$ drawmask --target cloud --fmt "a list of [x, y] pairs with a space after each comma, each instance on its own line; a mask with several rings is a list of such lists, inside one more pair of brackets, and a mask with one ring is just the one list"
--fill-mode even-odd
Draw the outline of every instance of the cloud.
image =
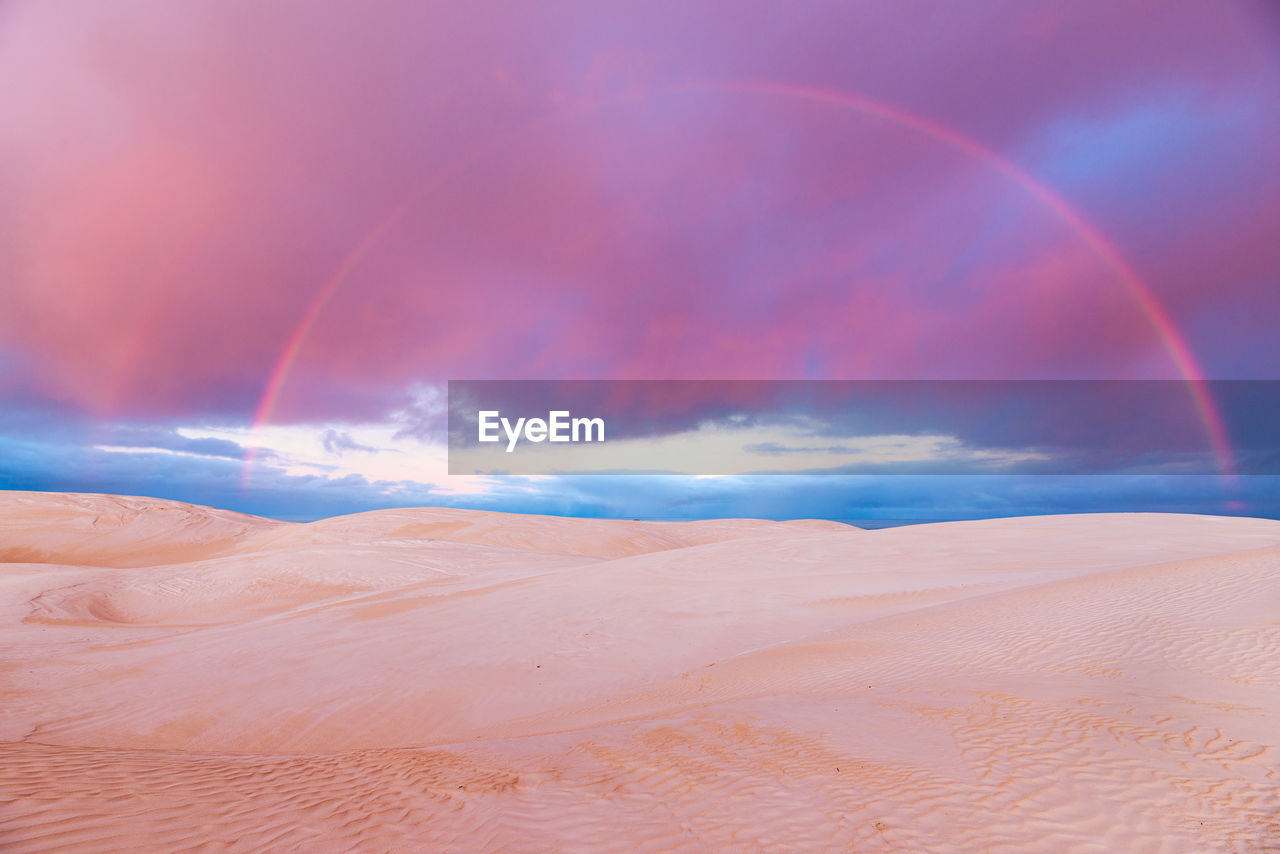
[[[1274, 293], [1280, 121], [1268, 107], [1280, 93], [1274, 36], [1248, 2], [1151, 17], [1141, 3], [992, 4], [913, 15], [895, 3], [777, 5], [692, 2], [675, 18], [656, 8], [583, 3], [425, 6], [373, 3], [321, 12], [301, 3], [132, 2], [105, 11], [92, 2], [10, 4], [0, 62], [5, 240], [0, 332], [26, 355], [22, 368], [34, 384], [102, 416], [201, 414], [249, 416], [291, 339], [302, 341], [275, 413], [282, 420], [380, 418], [403, 405], [408, 387], [456, 376], [957, 376], [1172, 375], [1158, 335], [1086, 244], [1022, 187], [954, 144], [858, 110], [722, 86], [754, 79], [857, 94], [940, 122], [1038, 173], [1100, 225], [1145, 275], [1205, 361], [1238, 372], [1264, 370], [1238, 343], [1265, 340]], [[347, 275], [301, 340], [302, 321], [338, 270]], [[1081, 150], [1111, 158], [1084, 169]]]
[[368, 453], [377, 453], [380, 449], [357, 442], [349, 433], [340, 431], [331, 428], [324, 431], [322, 439], [323, 447], [327, 452], [340, 455], [349, 451], [354, 451]]
[[[1247, 514], [1280, 517], [1280, 476], [1248, 476], [1228, 485], [1218, 476], [1033, 475], [763, 476], [750, 477], [574, 476], [445, 478], [442, 459], [417, 467], [411, 458], [364, 474], [335, 466], [326, 467], [323, 446], [324, 431], [287, 426], [261, 435], [268, 444], [246, 485], [242, 483], [243, 462], [231, 446], [200, 441], [220, 437], [236, 448], [245, 445], [227, 437], [243, 433], [166, 425], [139, 425], [111, 430], [87, 421], [75, 424], [53, 403], [40, 408], [34, 400], [25, 410], [0, 412], [0, 489], [81, 491], [156, 496], [294, 520], [304, 520], [385, 507], [452, 506], [520, 512], [631, 518], [701, 518], [705, 517], [939, 519], [1044, 513], [1131, 510]], [[389, 424], [379, 432], [353, 427], [353, 440], [375, 447], [396, 429]], [[112, 440], [134, 452], [108, 452], [95, 445]], [[192, 454], [192, 447], [226, 454]]]
[[[245, 447], [229, 440], [205, 437], [197, 438], [182, 435], [177, 429], [149, 426], [113, 425], [98, 431], [99, 444], [144, 450], [155, 449], [197, 456], [212, 457], [234, 460], [243, 460], [247, 452]], [[269, 450], [263, 453], [271, 454]]]
[[806, 454], [823, 454], [853, 456], [865, 453], [865, 449], [859, 449], [841, 445], [821, 447], [809, 446], [790, 446], [775, 442], [763, 442], [746, 445], [743, 450], [749, 453], [773, 456], [799, 453]]
[[0, 438], [0, 489], [89, 491], [162, 497], [299, 521], [382, 508], [413, 506], [451, 506], [533, 513], [624, 518], [692, 518], [723, 517], [935, 520], [1045, 513], [1109, 511], [1238, 512], [1261, 516], [1280, 517], [1280, 477], [1245, 477], [1229, 492], [1219, 478], [1207, 476], [1023, 476], [903, 476], [888, 478], [853, 476], [806, 477], [794, 476], [698, 478], [597, 476], [490, 479], [484, 492], [468, 495], [423, 483], [374, 481], [355, 475], [334, 479], [311, 475], [291, 475], [270, 465], [258, 472], [250, 488], [239, 489], [235, 461], [159, 454], [111, 454], [80, 446]]

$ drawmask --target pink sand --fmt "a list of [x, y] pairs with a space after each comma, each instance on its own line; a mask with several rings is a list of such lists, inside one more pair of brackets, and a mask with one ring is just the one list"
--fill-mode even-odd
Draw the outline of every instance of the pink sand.
[[1278, 850], [1280, 822], [1280, 521], [1159, 514], [1080, 515], [950, 523], [868, 531], [828, 522], [723, 521], [664, 523], [568, 519], [440, 509], [382, 511], [295, 525], [156, 499], [0, 492], [0, 654], [0, 851], [491, 851], [1246, 852]]

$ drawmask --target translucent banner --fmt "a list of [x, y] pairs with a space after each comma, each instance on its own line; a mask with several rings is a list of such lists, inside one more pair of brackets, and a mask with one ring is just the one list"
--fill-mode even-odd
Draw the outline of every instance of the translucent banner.
[[451, 474], [674, 474], [697, 475], [787, 474], [1280, 474], [1280, 382], [1266, 381], [754, 381], [481, 381], [449, 382], [449, 470]]

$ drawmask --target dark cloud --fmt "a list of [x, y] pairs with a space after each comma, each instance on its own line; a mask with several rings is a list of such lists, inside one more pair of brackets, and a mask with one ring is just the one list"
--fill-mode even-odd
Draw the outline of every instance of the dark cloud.
[[[159, 449], [200, 456], [222, 458], [232, 460], [244, 460], [247, 448], [233, 441], [215, 438], [193, 438], [181, 435], [176, 429], [149, 426], [110, 425], [97, 431], [98, 444], [149, 449]], [[272, 456], [272, 452], [262, 448], [258, 453], [259, 458]]]

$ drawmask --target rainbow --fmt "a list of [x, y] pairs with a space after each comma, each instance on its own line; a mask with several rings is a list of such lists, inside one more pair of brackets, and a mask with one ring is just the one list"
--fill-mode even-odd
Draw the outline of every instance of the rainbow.
[[[1101, 232], [1058, 193], [1013, 162], [954, 129], [897, 107], [843, 91], [770, 82], [733, 81], [693, 84], [553, 111], [519, 127], [520, 134], [551, 120], [604, 107], [665, 94], [696, 92], [721, 92], [796, 100], [850, 110], [905, 128], [956, 150], [1011, 180], [1070, 228], [1114, 274], [1141, 309], [1188, 389], [1190, 399], [1205, 430], [1223, 477], [1230, 483], [1236, 478], [1233, 452], [1221, 412], [1211, 394], [1204, 373], [1179, 329], [1154, 293], [1113, 244]], [[319, 288], [293, 330], [270, 373], [252, 422], [251, 435], [255, 435], [268, 423], [291, 370], [315, 322], [338, 289], [369, 252], [421, 198], [444, 178], [476, 159], [493, 146], [474, 151], [462, 161], [418, 184], [362, 237]], [[251, 440], [244, 461], [241, 485], [247, 488], [256, 454]]]

